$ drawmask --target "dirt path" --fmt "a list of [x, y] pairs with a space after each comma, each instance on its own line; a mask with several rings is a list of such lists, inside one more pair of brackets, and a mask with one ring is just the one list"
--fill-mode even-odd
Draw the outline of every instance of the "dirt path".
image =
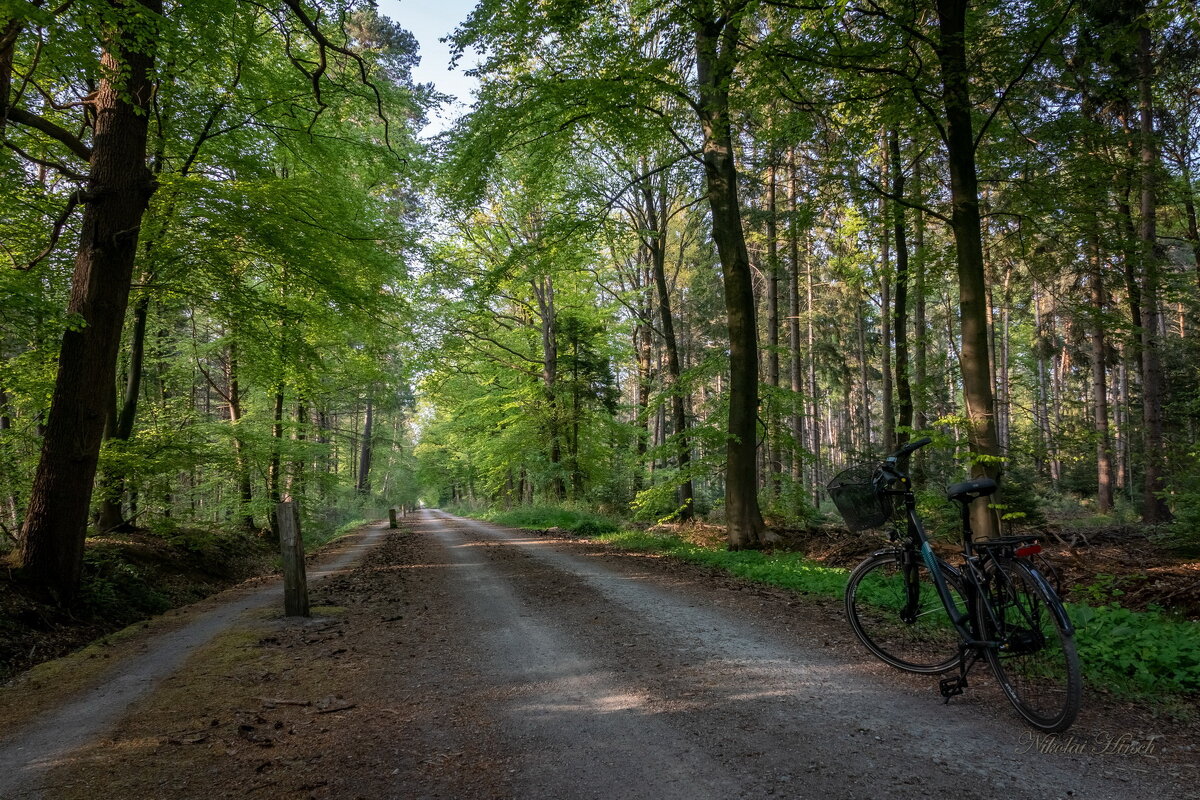
[[[98, 682], [51, 713], [42, 715], [33, 723], [7, 732], [0, 740], [0, 798], [37, 796], [42, 775], [66, 756], [92, 742], [110, 728], [123, 716], [126, 709], [156, 688], [163, 679], [178, 669], [191, 653], [233, 625], [248, 611], [265, 607], [269, 604], [282, 605], [282, 582], [272, 581], [251, 591], [232, 589], [233, 599], [220, 595], [214, 608], [200, 612], [182, 626], [146, 641], [137, 657], [113, 664]], [[310, 580], [318, 581], [351, 567], [382, 538], [383, 529], [375, 528], [360, 534], [340, 547], [327, 559], [308, 570]]]
[[[552, 540], [426, 511], [410, 530], [388, 537], [355, 570], [330, 577], [315, 590], [318, 615], [304, 623], [250, 610], [136, 702], [106, 737], [77, 737], [44, 775], [42, 797], [237, 798], [654, 798], [864, 797], [1093, 798], [1186, 797], [1199, 778], [1192, 741], [1167, 722], [1088, 714], [1072, 730], [1074, 738], [1038, 743], [985, 681], [945, 707], [931, 679], [908, 678], [871, 662], [852, 643], [835, 606], [758, 588], [658, 558], [615, 554], [587, 542]], [[1102, 743], [1128, 733], [1151, 753], [1101, 753]]]

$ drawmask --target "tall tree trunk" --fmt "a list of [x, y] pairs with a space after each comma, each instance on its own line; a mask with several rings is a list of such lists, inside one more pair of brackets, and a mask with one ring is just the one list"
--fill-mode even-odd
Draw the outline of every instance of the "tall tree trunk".
[[553, 279], [548, 276], [532, 283], [539, 310], [543, 358], [542, 382], [548, 407], [551, 468], [553, 472], [549, 490], [554, 499], [561, 500], [566, 497], [566, 486], [561, 473], [562, 454], [561, 449], [561, 424], [557, 394], [557, 374], [558, 360], [557, 337], [557, 314]]
[[680, 510], [678, 517], [681, 521], [688, 521], [694, 517], [694, 492], [693, 481], [689, 475], [691, 455], [685, 409], [685, 396], [682, 384], [682, 370], [665, 272], [668, 220], [665, 181], [657, 193], [649, 183], [643, 184], [646, 217], [653, 235], [649, 242], [649, 252], [653, 277], [656, 289], [664, 349], [667, 357], [668, 387], [671, 397], [672, 426], [677, 443], [676, 458], [680, 474], [686, 477], [680, 485], [677, 495]]
[[[91, 102], [95, 121], [88, 182], [68, 312], [84, 323], [64, 333], [41, 457], [34, 480], [22, 538], [22, 563], [29, 576], [65, 597], [73, 596], [79, 585], [88, 513], [105, 421], [105, 396], [111, 392], [141, 223], [156, 186], [146, 164], [153, 55], [141, 30], [132, 36], [116, 23], [103, 29], [102, 78]], [[139, 4], [154, 15], [162, 14], [161, 0], [140, 0]], [[117, 20], [129, 13], [126, 4], [112, 0]]]
[[1197, 214], [1193, 188], [1193, 179], [1189, 170], [1185, 166], [1182, 176], [1184, 208], [1187, 222], [1187, 239], [1191, 242], [1197, 282], [1200, 286], [1200, 225], [1198, 225]]
[[1010, 263], [1005, 269], [1003, 291], [1003, 306], [1001, 314], [997, 362], [997, 433], [1001, 451], [1007, 453], [1010, 447], [1011, 413], [1011, 310], [1013, 306], [1012, 283], [1013, 269]]
[[[928, 426], [928, 380], [927, 355], [928, 349], [926, 303], [925, 214], [917, 209], [914, 235], [915, 263], [914, 287], [915, 291], [914, 316], [915, 343], [916, 347], [914, 362], [916, 390], [916, 396], [914, 400], [914, 427], [919, 430], [925, 430]], [[921, 168], [922, 159], [918, 157], [914, 164], [914, 179], [918, 201], [922, 201]]]
[[[777, 155], [772, 150], [768, 170], [765, 201], [766, 210], [767, 282], [767, 384], [777, 390], [780, 384], [779, 331], [779, 269], [777, 206]], [[774, 394], [767, 406], [766, 421], [769, 446], [769, 477], [767, 488], [771, 497], [777, 497], [780, 489], [783, 468], [781, 455], [780, 416]]]
[[[814, 507], [820, 504], [822, 485], [821, 455], [822, 451], [822, 418], [817, 387], [817, 365], [815, 341], [814, 268], [814, 258], [806, 245], [805, 253], [806, 269], [806, 304], [805, 308], [807, 357], [808, 361], [807, 381], [808, 385], [807, 390], [810, 406], [809, 423], [812, 439], [811, 451], [813, 458], [812, 481]], [[827, 440], [832, 442], [832, 436]]]
[[255, 524], [252, 509], [253, 495], [246, 445], [238, 427], [243, 417], [238, 357], [236, 341], [231, 340], [229, 345], [227, 386], [228, 390], [227, 401], [234, 442], [236, 467], [238, 475], [238, 485], [243, 527], [247, 530], [254, 530]]
[[[968, 424], [968, 438], [974, 459], [972, 476], [999, 478], [1001, 470], [994, 412], [993, 381], [989, 361], [986, 287], [970, 96], [966, 38], [966, 17], [968, 0], [938, 0], [939, 40], [935, 49], [940, 64], [946, 120], [946, 139], [952, 205], [951, 226], [954, 235], [958, 269], [960, 314], [960, 362]], [[998, 534], [998, 522], [989, 507], [989, 498], [982, 498], [973, 504], [971, 517], [975, 536], [988, 539]]]
[[[636, 494], [643, 489], [648, 440], [650, 436], [649, 399], [651, 376], [651, 347], [650, 342], [651, 330], [647, 324], [639, 323], [634, 330], [633, 339], [637, 359], [636, 392], [636, 420], [637, 440], [636, 444], [637, 460], [633, 478], [633, 489]], [[646, 309], [647, 319], [650, 309]]]
[[756, 451], [758, 398], [758, 353], [754, 299], [749, 258], [742, 228], [729, 106], [729, 86], [736, 64], [741, 10], [729, 18], [718, 18], [710, 3], [700, 3], [704, 8], [696, 27], [696, 65], [699, 99], [696, 107], [703, 138], [703, 157], [714, 239], [722, 267], [730, 347], [730, 381], [725, 493], [727, 534], [730, 549], [756, 548], [768, 540], [757, 497]]
[[[294, 437], [299, 445], [299, 456], [293, 461], [289, 481], [288, 493], [299, 501], [304, 495], [308, 462], [306, 454], [308, 450], [306, 445], [309, 431], [309, 407], [304, 397], [300, 396], [297, 400], [295, 413], [296, 427]], [[397, 435], [394, 440], [399, 440]]]
[[880, 282], [881, 296], [880, 319], [881, 346], [880, 363], [882, 378], [881, 401], [882, 444], [885, 451], [890, 452], [896, 448], [896, 426], [893, 394], [894, 390], [892, 366], [892, 331], [893, 319], [891, 313], [892, 296], [890, 235], [887, 224], [887, 206], [885, 201], [881, 201], [883, 222], [881, 249], [881, 277]]
[[873, 440], [871, 418], [870, 414], [869, 363], [866, 344], [866, 300], [863, 292], [860, 288], [857, 300], [857, 324], [856, 333], [858, 353], [858, 395], [859, 401], [857, 410], [858, 418], [855, 432], [862, 438], [852, 445], [864, 453], [871, 450]]
[[1090, 286], [1090, 297], [1092, 309], [1091, 362], [1093, 398], [1093, 416], [1097, 439], [1096, 444], [1098, 492], [1097, 497], [1098, 511], [1102, 514], [1108, 514], [1113, 506], [1112, 464], [1108, 415], [1108, 393], [1106, 377], [1106, 350], [1104, 326], [1105, 295], [1102, 273], [1102, 257], [1100, 243], [1099, 220], [1094, 220], [1089, 238]]
[[640, 311], [640, 322], [636, 329], [639, 335], [636, 344], [637, 351], [638, 389], [638, 440], [637, 444], [638, 460], [635, 476], [635, 491], [640, 491], [644, 480], [644, 474], [651, 467], [647, 462], [647, 448], [652, 435], [652, 423], [649, 412], [649, 400], [652, 383], [653, 338], [651, 321], [653, 309], [651, 283], [648, 268], [643, 271], [639, 296], [642, 300]]
[[1144, 453], [1142, 515], [1143, 523], [1154, 524], [1170, 521], [1172, 515], [1162, 495], [1165, 491], [1165, 461], [1163, 443], [1163, 400], [1165, 393], [1165, 381], [1161, 364], [1159, 321], [1159, 288], [1160, 254], [1157, 239], [1157, 185], [1160, 163], [1154, 130], [1153, 85], [1153, 69], [1150, 31], [1143, 13], [1138, 22], [1138, 83], [1141, 144], [1141, 216], [1139, 229], [1142, 263], [1142, 305], [1141, 322], [1143, 409], [1143, 445]]
[[23, 26], [22, 20], [14, 16], [6, 21], [0, 31], [0, 141], [4, 138], [8, 117], [8, 110], [10, 101], [12, 72], [16, 43]]
[[[905, 444], [910, 439], [909, 430], [913, 424], [914, 410], [909, 373], [908, 312], [909, 257], [904, 205], [897, 201], [904, 197], [906, 178], [904, 174], [898, 130], [892, 129], [889, 133], [888, 142], [891, 165], [891, 184], [892, 194], [897, 200], [892, 203], [893, 228], [895, 251], [895, 292], [892, 324], [895, 338], [895, 374], [898, 405], [898, 424], [894, 445], [899, 446]], [[907, 468], [907, 458], [901, 467]]]
[[[149, 294], [144, 294], [134, 306], [134, 324], [131, 332], [130, 351], [130, 361], [123, 400], [119, 414], [114, 407], [113, 422], [111, 428], [106, 427], [105, 440], [128, 441], [131, 437], [135, 421], [142, 380], [149, 299]], [[98, 527], [100, 531], [124, 530], [131, 526], [125, 521], [122, 511], [122, 500], [125, 488], [125, 481], [123, 475], [113, 475], [102, 482], [102, 494]]]
[[373, 391], [368, 393], [366, 401], [365, 416], [360, 446], [357, 488], [358, 493], [365, 496], [370, 494], [371, 488], [371, 480], [370, 476], [372, 464], [374, 418]]
[[1118, 458], [1116, 480], [1117, 487], [1123, 489], [1127, 497], [1132, 501], [1132, 480], [1131, 473], [1132, 451], [1132, 434], [1130, 428], [1130, 396], [1129, 377], [1132, 358], [1129, 352], [1130, 347], [1122, 346], [1120, 353], [1120, 359], [1118, 363], [1118, 382], [1116, 407], [1119, 436]]
[[789, 305], [788, 327], [789, 343], [790, 386], [792, 393], [790, 426], [792, 438], [791, 476], [796, 504], [794, 512], [799, 514], [801, 493], [804, 482], [803, 461], [805, 446], [805, 437], [803, 409], [803, 365], [801, 359], [800, 316], [800, 273], [798, 203], [798, 179], [795, 160], [795, 148], [789, 154], [788, 209], [789, 213], [788, 228], [790, 270], [788, 291]]
[[[0, 386], [0, 466], [6, 474], [11, 474], [13, 463], [13, 457], [10, 449], [11, 443], [8, 438], [12, 429], [12, 418], [10, 414], [8, 403], [9, 398], [4, 388]], [[12, 533], [12, 538], [19, 543], [19, 500], [15, 489], [10, 489], [3, 498], [4, 506], [4, 512], [7, 518], [6, 526]]]

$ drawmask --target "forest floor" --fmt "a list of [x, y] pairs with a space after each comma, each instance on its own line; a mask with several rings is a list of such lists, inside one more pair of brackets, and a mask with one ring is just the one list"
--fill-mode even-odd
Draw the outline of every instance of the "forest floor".
[[[0, 691], [0, 714], [16, 728], [0, 746], [0, 797], [287, 798], [660, 798], [952, 796], [1019, 798], [1188, 796], [1200, 778], [1198, 722], [1172, 718], [1088, 692], [1080, 718], [1069, 733], [1049, 739], [1032, 736], [984, 674], [975, 673], [967, 693], [944, 705], [932, 678], [899, 674], [870, 659], [854, 642], [836, 602], [763, 587], [672, 559], [624, 553], [588, 540], [532, 534], [426, 511], [367, 551], [358, 566], [313, 582], [314, 618], [286, 619], [264, 604], [243, 608], [221, 630], [135, 698], [72, 746], [31, 759], [38, 738], [27, 733], [73, 696], [51, 676], [75, 673], [79, 665], [43, 665]], [[119, 643], [115, 674], [164, 647], [152, 626]], [[201, 612], [227, 606], [251, 590], [205, 600]], [[187, 630], [198, 612], [183, 611], [173, 626]]]
[[169, 538], [142, 530], [87, 538], [82, 595], [68, 608], [21, 582], [15, 571], [0, 556], [0, 683], [37, 664], [75, 651], [91, 642], [170, 609], [193, 603], [254, 576], [268, 575], [276, 568], [277, 544], [253, 532], [227, 532], [218, 536], [199, 531], [182, 531]]

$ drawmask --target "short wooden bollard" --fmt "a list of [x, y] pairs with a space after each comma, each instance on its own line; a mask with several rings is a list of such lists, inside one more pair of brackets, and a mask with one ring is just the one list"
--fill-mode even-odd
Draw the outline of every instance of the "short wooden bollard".
[[309, 600], [307, 589], [303, 544], [295, 502], [279, 502], [276, 511], [279, 527], [282, 562], [284, 576], [285, 616], [310, 616]]
[[394, 529], [398, 528], [397, 511], [395, 507], [391, 507], [389, 510], [389, 528]]

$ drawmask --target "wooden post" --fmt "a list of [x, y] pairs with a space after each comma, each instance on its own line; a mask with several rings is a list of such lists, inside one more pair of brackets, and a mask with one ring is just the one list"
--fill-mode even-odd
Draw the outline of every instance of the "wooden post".
[[394, 529], [398, 528], [397, 515], [397, 510], [394, 506], [389, 509], [389, 528]]
[[285, 594], [285, 616], [310, 616], [307, 588], [303, 545], [297, 511], [294, 503], [290, 501], [278, 503], [276, 510], [279, 526]]

